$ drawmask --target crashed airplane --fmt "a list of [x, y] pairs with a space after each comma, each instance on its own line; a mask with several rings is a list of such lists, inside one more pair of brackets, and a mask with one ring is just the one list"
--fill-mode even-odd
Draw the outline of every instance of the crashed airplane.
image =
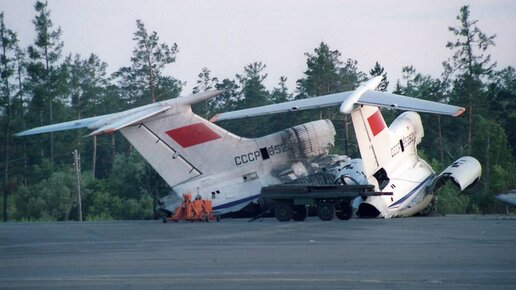
[[[170, 215], [181, 203], [183, 194], [190, 193], [212, 201], [214, 213], [219, 214], [235, 212], [257, 201], [262, 187], [276, 184], [294, 182], [302, 178], [305, 182], [322, 182], [352, 184], [373, 184], [377, 191], [393, 192], [391, 196], [372, 196], [365, 199], [359, 198], [357, 215], [361, 217], [404, 217], [418, 214], [432, 207], [437, 191], [449, 179], [462, 190], [474, 184], [480, 177], [482, 167], [475, 158], [467, 156], [460, 158], [438, 175], [426, 162], [417, 155], [417, 147], [424, 135], [422, 123], [418, 112], [457, 116], [464, 112], [464, 108], [383, 92], [375, 91], [382, 78], [378, 77], [367, 82], [354, 91], [340, 93], [220, 114], [209, 121], [192, 112], [191, 106], [219, 95], [222, 91], [212, 91], [159, 102], [121, 112], [30, 129], [16, 134], [22, 136], [80, 128], [92, 129], [90, 136], [120, 131], [170, 186], [173, 192], [159, 201], [160, 209]], [[340, 105], [341, 113], [351, 114], [361, 156], [358, 160], [328, 153], [334, 145], [335, 128], [330, 120], [319, 120], [303, 124], [259, 138], [251, 139], [237, 136], [216, 125], [216, 121]], [[391, 125], [387, 126], [381, 114], [380, 107], [409, 111], [398, 116]]]

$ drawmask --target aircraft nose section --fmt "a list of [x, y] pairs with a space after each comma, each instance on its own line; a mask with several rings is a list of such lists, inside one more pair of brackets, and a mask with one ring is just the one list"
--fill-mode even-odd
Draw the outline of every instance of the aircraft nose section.
[[379, 216], [380, 215], [380, 211], [374, 206], [368, 203], [363, 202], [363, 203], [360, 204], [356, 213], [360, 218], [375, 218]]

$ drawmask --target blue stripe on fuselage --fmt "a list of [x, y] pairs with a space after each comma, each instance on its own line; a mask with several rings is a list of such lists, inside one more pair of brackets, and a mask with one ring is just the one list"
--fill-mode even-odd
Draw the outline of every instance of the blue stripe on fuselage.
[[433, 175], [431, 175], [424, 180], [424, 181], [419, 184], [412, 190], [407, 194], [389, 206], [389, 208], [396, 206], [400, 204], [406, 200], [418, 191], [422, 186], [426, 184], [426, 182], [432, 178], [433, 178]]
[[223, 204], [213, 207], [213, 210], [218, 210], [231, 207], [241, 203], [248, 202], [258, 198], [260, 195], [261, 194], [256, 194], [258, 195], [255, 195], [238, 200]]

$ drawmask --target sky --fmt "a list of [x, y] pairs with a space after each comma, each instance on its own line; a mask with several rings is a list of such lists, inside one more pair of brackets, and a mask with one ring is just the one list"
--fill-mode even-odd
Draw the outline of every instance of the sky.
[[[343, 61], [349, 58], [357, 60], [360, 71], [368, 72], [377, 61], [384, 67], [392, 88], [401, 75], [402, 66], [413, 65], [419, 73], [439, 77], [442, 72], [442, 63], [453, 54], [445, 45], [455, 38], [447, 27], [460, 25], [456, 18], [462, 5], [470, 5], [471, 19], [476, 19], [481, 30], [488, 35], [496, 34], [496, 46], [487, 51], [498, 64], [497, 69], [516, 65], [516, 0], [473, 0], [469, 1], [435, 0], [334, 1], [276, 0], [189, 0], [48, 0], [54, 27], [61, 27], [64, 44], [64, 55], [79, 53], [84, 59], [93, 52], [108, 64], [108, 72], [113, 72], [123, 66], [130, 66], [130, 60], [135, 43], [132, 39], [136, 28], [136, 20], [141, 19], [149, 32], [156, 31], [161, 41], [170, 44], [177, 43], [179, 50], [176, 62], [167, 66], [164, 73], [187, 83], [183, 90], [183, 95], [190, 93], [202, 68], [207, 67], [220, 81], [224, 78], [234, 78], [237, 73], [243, 73], [244, 66], [258, 60], [266, 64], [267, 77], [265, 84], [269, 90], [278, 84], [280, 76], [286, 76], [289, 90], [294, 93], [297, 79], [301, 79], [306, 68], [306, 53], [310, 53], [324, 41], [333, 50], [339, 50]], [[6, 26], [18, 34], [22, 47], [26, 47], [34, 42], [35, 34], [33, 25], [35, 0], [0, 0], [0, 11], [4, 11]]]

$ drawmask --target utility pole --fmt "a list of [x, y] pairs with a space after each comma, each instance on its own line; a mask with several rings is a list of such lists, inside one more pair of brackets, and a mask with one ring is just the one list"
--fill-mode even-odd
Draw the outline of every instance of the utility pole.
[[73, 155], [74, 153], [74, 163], [76, 172], [77, 180], [77, 191], [78, 203], [78, 207], [79, 221], [83, 222], [82, 215], [82, 205], [81, 190], [80, 186], [81, 180], [81, 176], [80, 159], [80, 155], [77, 150], [74, 150]]

